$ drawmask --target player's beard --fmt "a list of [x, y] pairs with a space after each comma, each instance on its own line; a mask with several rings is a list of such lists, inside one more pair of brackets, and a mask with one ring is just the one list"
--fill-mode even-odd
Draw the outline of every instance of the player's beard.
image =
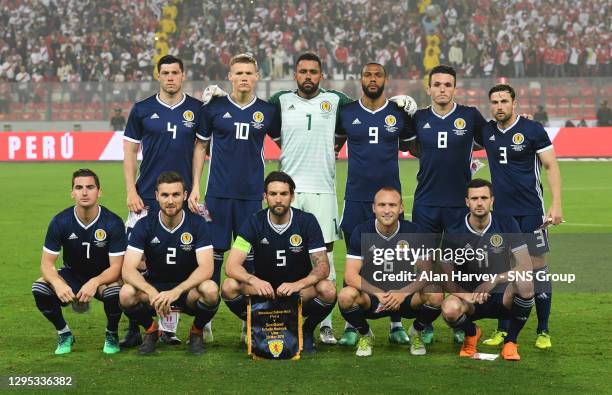
[[497, 121], [502, 124], [503, 124], [510, 120], [512, 116], [512, 113], [507, 113], [499, 114], [501, 113], [496, 113], [495, 116], [496, 121]]
[[377, 90], [373, 92], [368, 89], [368, 85], [366, 85], [362, 84], [362, 90], [364, 94], [364, 95], [373, 100], [375, 100], [379, 98], [383, 93], [384, 92], [385, 84], [383, 83]]
[[298, 90], [304, 94], [307, 95], [311, 95], [316, 92], [319, 88], [319, 83], [315, 83], [311, 80], [307, 80], [313, 85], [308, 86], [304, 86], [304, 84], [299, 84], [298, 82]]
[[276, 205], [271, 207], [270, 211], [275, 217], [280, 218], [284, 217], [288, 212], [290, 207], [290, 205], [284, 206], [286, 205]]

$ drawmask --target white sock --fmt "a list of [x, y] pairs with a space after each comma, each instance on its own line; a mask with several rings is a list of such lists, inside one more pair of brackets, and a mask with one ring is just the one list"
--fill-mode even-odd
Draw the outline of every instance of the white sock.
[[403, 327], [401, 321], [399, 322], [390, 322], [390, 328], [392, 329], [400, 327]]
[[322, 328], [327, 326], [328, 327], [332, 328], [332, 326], [331, 313], [330, 315], [326, 317], [322, 322], [321, 320], [320, 327]]
[[204, 329], [208, 331], [212, 331], [212, 320], [210, 321], [205, 325]]
[[67, 324], [64, 328], [58, 331], [57, 330], [58, 334], [63, 334], [68, 332], [72, 332], [71, 331], [68, 325]]

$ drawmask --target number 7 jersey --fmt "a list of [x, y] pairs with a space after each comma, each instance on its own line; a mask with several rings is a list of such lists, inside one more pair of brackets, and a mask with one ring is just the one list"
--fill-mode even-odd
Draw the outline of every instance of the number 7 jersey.
[[201, 126], [196, 136], [203, 140], [210, 140], [210, 158], [206, 191], [206, 196], [221, 198], [252, 200], [261, 200], [263, 192], [264, 168], [264, 140], [266, 133], [273, 137], [278, 135], [280, 127], [280, 122], [277, 110], [273, 105], [254, 97], [252, 102], [242, 107], [233, 101], [230, 96], [215, 98], [206, 105], [201, 107], [200, 114]]

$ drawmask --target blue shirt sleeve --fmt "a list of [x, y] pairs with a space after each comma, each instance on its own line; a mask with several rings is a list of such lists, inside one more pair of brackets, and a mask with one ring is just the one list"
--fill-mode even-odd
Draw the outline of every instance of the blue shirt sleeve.
[[347, 250], [347, 256], [358, 257], [362, 258], [361, 245], [361, 226], [358, 226], [352, 233], [349, 242]]
[[62, 246], [61, 241], [61, 227], [57, 218], [58, 217], [54, 217], [49, 224], [44, 244], [44, 249], [46, 252], [58, 255], [61, 251]]
[[257, 241], [257, 229], [256, 225], [257, 221], [256, 215], [251, 215], [240, 227], [237, 235], [248, 241], [251, 245], [255, 245]]
[[275, 106], [273, 112], [272, 121], [268, 130], [267, 129], [267, 134], [274, 140], [275, 140], [281, 137], [281, 123], [282, 125], [280, 106]]
[[203, 140], [207, 140], [211, 138], [213, 126], [212, 121], [213, 120], [211, 112], [211, 103], [206, 104], [208, 105], [201, 106], [199, 111], [198, 118], [198, 127], [196, 130], [196, 135], [199, 139]]
[[140, 252], [144, 253], [145, 246], [146, 242], [147, 225], [148, 221], [146, 216], [136, 223], [129, 237], [128, 243], [128, 248], [132, 248]]
[[113, 222], [112, 228], [110, 229], [109, 248], [109, 255], [114, 256], [119, 255], [123, 255], [125, 252], [127, 243], [125, 229], [123, 223], [118, 219]]
[[326, 248], [325, 245], [321, 229], [314, 215], [310, 214], [309, 213], [308, 218], [307, 238], [308, 236], [307, 246], [309, 253], [312, 253]]
[[531, 124], [534, 131], [534, 150], [538, 153], [553, 145], [544, 127], [539, 122], [531, 121]]
[[143, 127], [142, 122], [138, 113], [138, 109], [136, 105], [131, 109], [125, 129], [124, 133], [124, 137], [128, 140], [133, 142], [138, 143], [142, 140], [143, 134]]
[[212, 243], [209, 230], [209, 226], [207, 222], [203, 219], [198, 221], [199, 225], [197, 229], [196, 242], [195, 246], [196, 252], [203, 249], [212, 248]]
[[399, 137], [401, 141], [407, 141], [412, 140], [416, 138], [416, 124], [413, 118], [404, 113], [403, 115], [404, 122], [404, 126], [400, 132]]
[[338, 136], [343, 137], [341, 136], [346, 136], [347, 134], [342, 125], [342, 113], [343, 113], [342, 109], [339, 109], [337, 113], [336, 125], [335, 130], [335, 135]]
[[474, 117], [474, 122], [475, 122], [473, 134], [473, 138], [476, 143], [477, 144], [482, 147], [483, 145], [483, 136], [484, 130], [488, 123], [487, 122], [482, 115], [477, 109], [474, 109], [475, 116]]

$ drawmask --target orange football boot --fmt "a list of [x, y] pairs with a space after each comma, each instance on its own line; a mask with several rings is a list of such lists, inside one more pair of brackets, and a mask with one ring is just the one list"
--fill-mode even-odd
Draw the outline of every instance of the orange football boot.
[[461, 357], [472, 357], [477, 351], [477, 344], [481, 336], [481, 332], [480, 328], [476, 325], [476, 335], [472, 336], [465, 335], [463, 343], [459, 355]]

